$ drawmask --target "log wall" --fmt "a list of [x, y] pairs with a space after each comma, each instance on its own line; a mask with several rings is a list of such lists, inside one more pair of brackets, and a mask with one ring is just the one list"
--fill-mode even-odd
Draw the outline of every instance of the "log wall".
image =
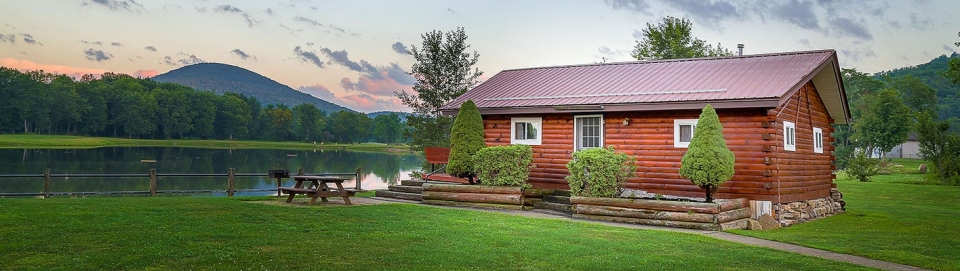
[[[780, 107], [769, 111], [768, 114], [776, 117], [778, 145], [775, 159], [779, 162], [776, 169], [779, 173], [780, 196], [774, 202], [790, 202], [820, 198], [830, 197], [830, 192], [835, 176], [832, 172], [835, 168], [833, 164], [833, 152], [835, 148], [832, 144], [834, 139], [832, 135], [833, 129], [831, 125], [834, 121], [829, 115], [814, 85], [808, 82]], [[789, 121], [796, 124], [796, 151], [787, 151], [783, 149], [783, 121]], [[813, 127], [823, 129], [823, 153], [815, 153], [813, 146]]]
[[[736, 157], [734, 178], [722, 185], [714, 197], [718, 198], [743, 198], [781, 202], [827, 197], [832, 183], [831, 166], [832, 152], [831, 121], [812, 83], [808, 83], [780, 108], [717, 109], [727, 144]], [[604, 146], [612, 145], [618, 150], [637, 157], [637, 174], [626, 183], [626, 188], [643, 190], [653, 193], [690, 197], [704, 197], [704, 192], [678, 173], [681, 158], [687, 149], [674, 147], [674, 119], [698, 119], [701, 110], [676, 110], [668, 111], [604, 112]], [[549, 189], [569, 189], [564, 178], [569, 174], [566, 165], [572, 158], [574, 138], [574, 113], [531, 115], [484, 115], [485, 142], [489, 146], [510, 144], [510, 119], [514, 117], [542, 117], [542, 145], [532, 146], [535, 168], [530, 171], [530, 181], [534, 187]], [[781, 151], [783, 143], [782, 120], [790, 118], [797, 126], [797, 152]], [[824, 138], [824, 154], [814, 154], [812, 146], [812, 126], [823, 128]], [[623, 124], [624, 118], [628, 118], [628, 125]], [[778, 197], [778, 189], [785, 194]], [[583, 115], [594, 115], [599, 113], [583, 113]], [[780, 166], [776, 161], [784, 161]]]

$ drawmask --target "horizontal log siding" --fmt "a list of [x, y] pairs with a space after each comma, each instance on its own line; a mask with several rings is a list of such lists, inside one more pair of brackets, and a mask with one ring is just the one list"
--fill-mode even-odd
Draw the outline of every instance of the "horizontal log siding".
[[[781, 194], [773, 202], [790, 202], [818, 198], [829, 197], [834, 177], [832, 170], [836, 168], [833, 164], [834, 152], [831, 122], [833, 123], [815, 87], [812, 82], [808, 82], [787, 101], [782, 107], [768, 111], [768, 115], [776, 116], [777, 150], [775, 155], [780, 163], [777, 167], [779, 183]], [[782, 126], [784, 121], [794, 122], [796, 126], [796, 151], [787, 151], [783, 149], [783, 130]], [[815, 153], [813, 146], [813, 127], [821, 128], [823, 133], [823, 153]]]
[[[687, 149], [673, 147], [674, 119], [695, 119], [699, 117], [700, 110], [673, 111], [614, 112], [604, 114], [604, 143], [636, 157], [637, 173], [625, 186], [632, 189], [639, 189], [654, 193], [682, 196], [703, 197], [703, 191], [678, 174], [681, 158]], [[776, 127], [771, 125], [776, 117], [767, 115], [768, 109], [724, 109], [718, 111], [728, 145], [737, 157], [734, 178], [721, 186], [716, 198], [746, 198], [758, 200], [771, 200], [776, 191], [773, 185], [775, 170], [773, 156], [776, 145]], [[488, 146], [510, 144], [510, 117], [542, 117], [542, 145], [533, 146], [535, 168], [531, 170], [530, 181], [537, 188], [568, 188], [564, 178], [569, 174], [565, 164], [572, 159], [573, 145], [573, 114], [547, 114], [543, 115], [484, 115], [485, 140]], [[623, 125], [623, 118], [629, 118], [628, 125]]]

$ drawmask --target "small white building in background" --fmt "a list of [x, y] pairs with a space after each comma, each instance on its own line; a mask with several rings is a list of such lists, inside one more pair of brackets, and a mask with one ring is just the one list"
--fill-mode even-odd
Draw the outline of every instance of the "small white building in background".
[[920, 159], [919, 152], [919, 143], [916, 134], [909, 134], [907, 141], [902, 144], [895, 147], [889, 152], [885, 154], [885, 158], [909, 158]]

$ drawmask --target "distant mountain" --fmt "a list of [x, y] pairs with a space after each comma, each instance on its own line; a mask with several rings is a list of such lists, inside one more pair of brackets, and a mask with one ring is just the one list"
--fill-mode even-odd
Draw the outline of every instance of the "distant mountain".
[[343, 111], [354, 111], [296, 90], [252, 71], [240, 67], [218, 63], [202, 63], [182, 67], [156, 76], [151, 79], [158, 82], [170, 82], [189, 86], [199, 90], [215, 91], [216, 93], [233, 92], [257, 98], [261, 102], [265, 104], [282, 103], [292, 107], [304, 103], [313, 103], [318, 109], [328, 112]]
[[960, 54], [952, 53], [950, 56], [942, 55], [934, 59], [927, 63], [880, 72], [874, 75], [879, 79], [884, 80], [888, 78], [892, 79], [903, 76], [915, 76], [928, 85], [936, 90], [939, 107], [939, 119], [946, 120], [956, 116], [956, 118], [951, 125], [951, 129], [955, 131], [960, 128], [960, 84], [954, 84], [948, 79], [941, 74], [949, 68], [948, 62], [952, 59], [960, 57]]
[[377, 112], [368, 113], [366, 114], [369, 118], [373, 119], [380, 115], [387, 115], [392, 113], [396, 113], [399, 115], [402, 122], [405, 122], [407, 116], [412, 115], [412, 113], [401, 112], [385, 111], [379, 111]]

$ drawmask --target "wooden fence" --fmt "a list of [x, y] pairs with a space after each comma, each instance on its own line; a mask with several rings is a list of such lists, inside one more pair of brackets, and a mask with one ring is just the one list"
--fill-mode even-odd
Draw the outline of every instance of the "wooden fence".
[[[275, 191], [279, 192], [277, 188], [263, 189], [245, 189], [239, 190], [235, 189], [235, 178], [240, 177], [269, 177], [268, 173], [236, 173], [235, 168], [230, 168], [227, 173], [158, 173], [155, 168], [151, 168], [148, 173], [137, 173], [117, 174], [87, 173], [77, 174], [59, 173], [55, 174], [48, 168], [41, 174], [0, 174], [0, 179], [7, 178], [42, 178], [44, 182], [43, 191], [39, 193], [0, 193], [0, 197], [21, 196], [42, 196], [47, 199], [52, 195], [110, 195], [133, 194], [148, 194], [153, 197], [160, 193], [202, 193], [225, 192], [230, 198], [237, 192], [268, 192]], [[149, 178], [149, 191], [99, 191], [77, 192], [51, 192], [51, 178]], [[227, 190], [157, 190], [157, 182], [160, 177], [183, 177], [187, 178], [206, 177], [226, 177], [227, 183]], [[327, 176], [353, 176], [356, 182], [355, 189], [362, 191], [361, 185], [362, 181], [361, 168], [357, 168], [354, 173], [304, 173], [302, 168], [298, 170], [298, 175]], [[278, 178], [277, 183], [279, 188], [282, 178]]]

